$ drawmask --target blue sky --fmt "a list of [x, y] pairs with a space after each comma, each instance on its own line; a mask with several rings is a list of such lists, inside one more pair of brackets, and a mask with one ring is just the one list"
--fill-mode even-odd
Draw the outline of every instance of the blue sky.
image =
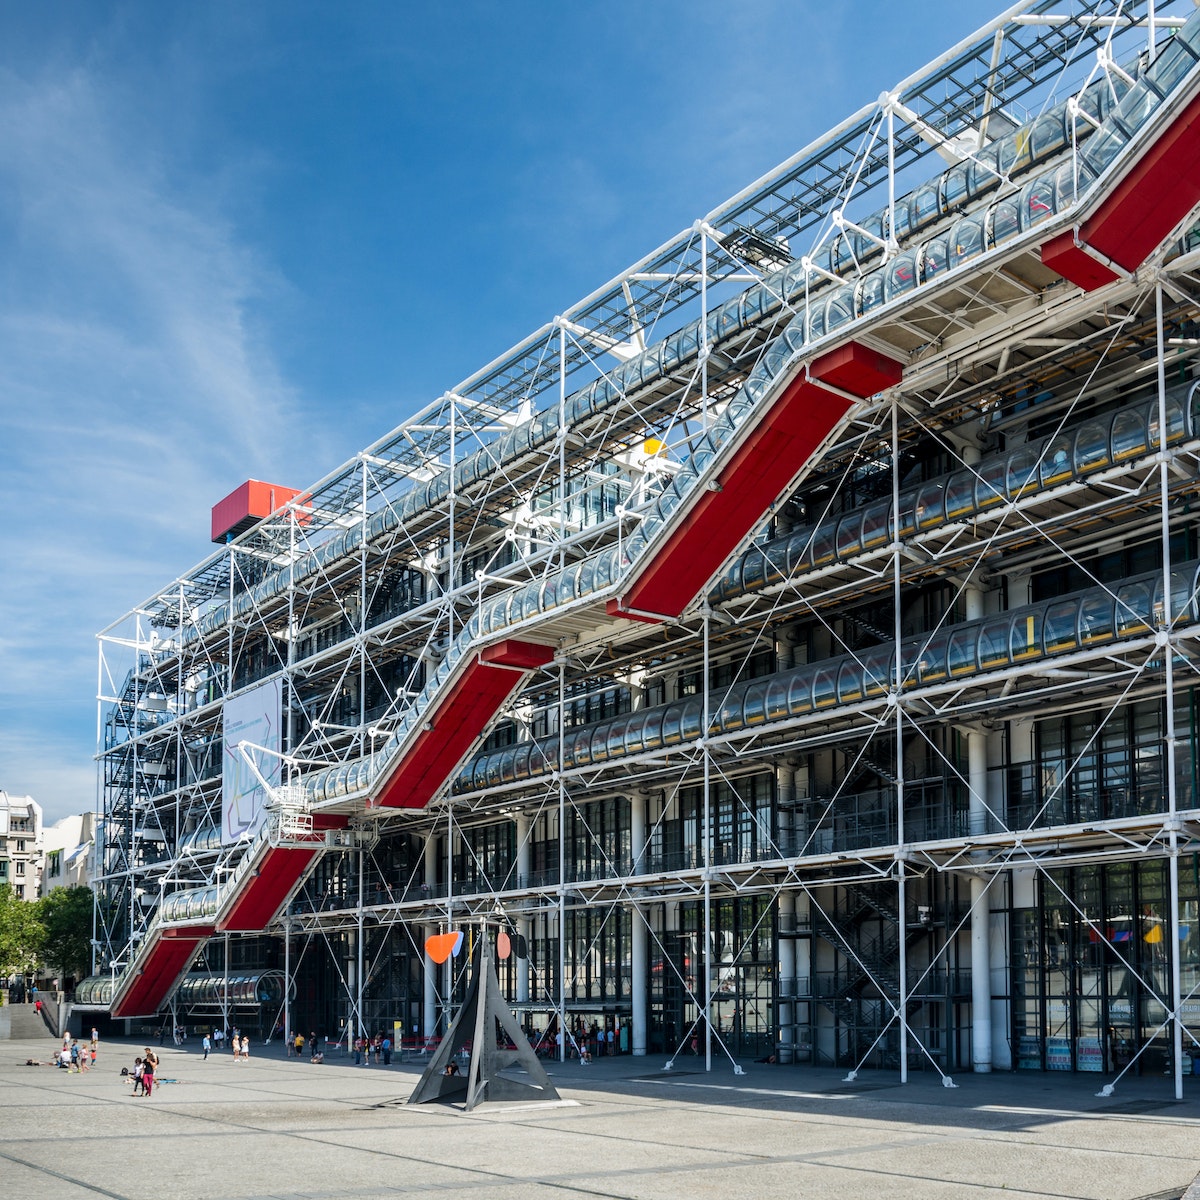
[[675, 0], [589, 4], [224, 2], [64, 3], [0, 5], [0, 504], [0, 788], [39, 799], [50, 821], [94, 806], [96, 632], [207, 555], [208, 509], [248, 476], [308, 485], [411, 413], [998, 13], [1001, 6], [960, 0], [897, 4]]

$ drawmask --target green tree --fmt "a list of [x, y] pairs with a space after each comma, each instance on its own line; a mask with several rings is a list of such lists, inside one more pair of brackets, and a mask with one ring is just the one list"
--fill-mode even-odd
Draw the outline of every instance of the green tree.
[[42, 962], [56, 970], [61, 979], [72, 974], [77, 980], [87, 975], [91, 964], [91, 942], [93, 931], [93, 893], [85, 885], [67, 888], [57, 887], [38, 901], [38, 916], [45, 931], [40, 953]]
[[32, 974], [36, 968], [46, 932], [40, 920], [38, 904], [18, 899], [7, 883], [0, 886], [0, 976], [15, 974]]

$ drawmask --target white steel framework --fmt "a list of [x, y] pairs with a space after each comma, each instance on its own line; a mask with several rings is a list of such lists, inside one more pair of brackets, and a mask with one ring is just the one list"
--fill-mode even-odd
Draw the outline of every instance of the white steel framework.
[[[100, 633], [99, 728], [105, 842], [100, 972], [127, 989], [170, 934], [226, 974], [231, 929], [254, 967], [283, 967], [305, 1021], [352, 1034], [395, 1019], [429, 1037], [444, 1027], [461, 982], [422, 958], [424, 936], [478, 914], [503, 914], [526, 949], [503, 981], [539, 1031], [562, 1030], [564, 1054], [592, 1022], [623, 1027], [633, 1053], [704, 1054], [708, 1066], [743, 1055], [939, 1071], [1021, 1066], [1129, 1071], [1166, 1063], [1180, 1094], [1186, 1048], [1200, 1045], [1200, 889], [1194, 771], [1199, 404], [1193, 395], [1197, 256], [1185, 207], [1132, 269], [1086, 244], [1087, 231], [1200, 91], [1200, 39], [1190, 4], [1044, 3], [1019, 4], [500, 357]], [[222, 708], [227, 698], [274, 676], [285, 684], [284, 788], [259, 838], [226, 846], [220, 838]], [[422, 761], [422, 748], [465, 702], [455, 689], [481, 667], [512, 672], [496, 712]], [[221, 924], [277, 850], [304, 855], [304, 868], [260, 925]], [[839, 408], [799, 460], [779, 463], [785, 398], [818, 393]], [[838, 354], [883, 365], [880, 387], [854, 388]], [[756, 477], [783, 481], [759, 497]]]

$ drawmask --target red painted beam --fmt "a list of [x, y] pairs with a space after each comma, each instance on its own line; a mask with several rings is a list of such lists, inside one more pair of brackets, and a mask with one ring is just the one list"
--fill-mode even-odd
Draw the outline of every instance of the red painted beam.
[[1094, 214], [1082, 226], [1080, 239], [1128, 271], [1135, 271], [1200, 202], [1200, 95], [1193, 99], [1149, 147]]
[[203, 944], [214, 931], [213, 926], [189, 926], [185, 928], [168, 928], [160, 930], [155, 934], [155, 941], [143, 961], [138, 974], [121, 1000], [111, 1007], [111, 1015], [117, 1018], [155, 1014], [173, 986], [194, 960]]
[[552, 646], [509, 639], [498, 644], [486, 647], [479, 656], [484, 663], [514, 667], [524, 670], [529, 670], [549, 664], [554, 659], [554, 650]]
[[239, 931], [246, 932], [262, 930], [268, 925], [312, 862], [317, 853], [316, 849], [298, 849], [290, 847], [271, 847], [262, 857], [261, 863], [241, 881], [237, 898], [218, 923], [219, 932]]
[[716, 479], [717, 489], [697, 489], [684, 516], [656, 556], [618, 600], [608, 604], [609, 615], [627, 615], [634, 619], [652, 619], [652, 614], [679, 616], [811, 457], [845, 413], [855, 396], [865, 398], [899, 382], [902, 374], [901, 364], [859, 343], [849, 343], [813, 360], [807, 375], [798, 377], [784, 388]]
[[384, 782], [375, 802], [384, 807], [425, 808], [513, 691], [521, 684], [524, 671], [551, 661], [554, 652], [552, 647], [510, 640], [485, 650], [465, 669], [431, 715], [404, 758]]
[[1117, 280], [1119, 276], [1076, 241], [1074, 231], [1068, 231], [1053, 238], [1041, 247], [1041, 259], [1044, 265], [1070, 282], [1089, 292]]
[[320, 850], [326, 829], [344, 828], [348, 818], [336, 816], [319, 816], [314, 819], [314, 848], [270, 847], [262, 854], [261, 861], [238, 881], [239, 891], [232, 904], [216, 926], [220, 932], [254, 932], [264, 929], [277, 914]]
[[1120, 277], [1101, 260], [1106, 260], [1129, 272], [1136, 271], [1200, 202], [1200, 95], [1185, 107], [1116, 184], [1091, 216], [1084, 220], [1076, 233], [1059, 234], [1042, 248], [1042, 263], [1088, 292]]
[[878, 351], [852, 341], [821, 355], [810, 364], [808, 375], [812, 379], [847, 392], [860, 399], [865, 399], [899, 383], [902, 377], [902, 364]]

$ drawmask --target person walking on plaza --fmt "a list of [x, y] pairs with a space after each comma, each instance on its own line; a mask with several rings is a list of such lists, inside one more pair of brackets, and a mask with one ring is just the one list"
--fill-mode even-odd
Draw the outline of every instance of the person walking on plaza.
[[203, 1058], [206, 1061], [211, 1048], [211, 1040], [209, 1034], [205, 1033], [202, 1040]]
[[294, 1041], [295, 1054], [298, 1059], [302, 1056], [304, 1047], [304, 1039], [302, 1034], [297, 1031]]
[[147, 1047], [144, 1051], [142, 1066], [142, 1077], [143, 1095], [148, 1097], [152, 1093], [154, 1082], [158, 1072], [159, 1058], [156, 1052], [151, 1048]]

